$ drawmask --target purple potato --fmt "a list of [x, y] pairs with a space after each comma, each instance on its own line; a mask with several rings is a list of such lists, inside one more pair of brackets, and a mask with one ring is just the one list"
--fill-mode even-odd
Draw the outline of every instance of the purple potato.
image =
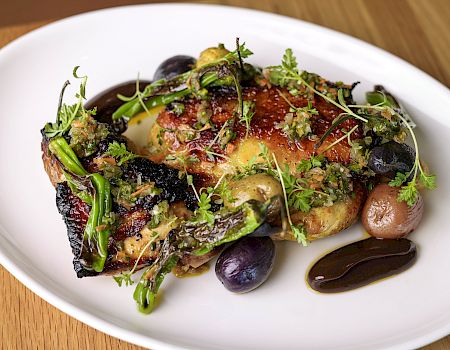
[[178, 55], [169, 58], [162, 62], [158, 67], [154, 75], [154, 81], [162, 79], [169, 79], [175, 77], [175, 76], [186, 72], [192, 69], [197, 61], [193, 57], [184, 55]]
[[224, 250], [217, 260], [215, 268], [216, 276], [229, 291], [236, 293], [243, 293], [248, 292], [260, 286], [268, 277], [273, 267], [275, 256], [275, 246], [271, 238], [267, 237], [245, 237], [230, 246]]

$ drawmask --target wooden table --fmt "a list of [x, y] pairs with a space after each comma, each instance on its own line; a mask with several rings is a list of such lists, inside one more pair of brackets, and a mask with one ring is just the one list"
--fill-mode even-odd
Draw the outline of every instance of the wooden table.
[[[346, 33], [364, 40], [393, 53], [425, 71], [446, 85], [450, 87], [450, 0], [294, 0], [288, 1], [266, 0], [218, 0], [216, 1], [196, 1], [203, 3], [213, 3], [253, 8], [285, 15], [305, 20]], [[38, 297], [21, 284], [0, 265], [0, 322], [1, 328], [0, 349], [104, 349], [109, 348], [132, 349], [140, 348], [99, 332], [64, 314]], [[94, 2], [87, 0], [66, 3], [53, 0], [31, 1], [17, 1], [2, 5], [0, 16], [0, 47], [23, 34], [58, 18], [93, 9], [115, 5], [146, 2], [131, 0], [99, 0]], [[450, 350], [450, 336], [423, 348], [427, 350]]]

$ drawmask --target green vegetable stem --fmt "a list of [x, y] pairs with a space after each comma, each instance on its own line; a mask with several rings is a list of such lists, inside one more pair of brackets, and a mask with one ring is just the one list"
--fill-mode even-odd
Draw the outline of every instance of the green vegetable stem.
[[89, 177], [95, 193], [92, 199], [91, 208], [87, 224], [84, 231], [83, 246], [84, 248], [82, 253], [86, 268], [91, 268], [97, 272], [102, 272], [108, 253], [108, 242], [110, 234], [109, 226], [106, 222], [109, 217], [111, 211], [112, 201], [109, 181], [99, 174], [89, 174], [83, 167], [78, 158], [67, 142], [63, 137], [56, 137], [49, 142], [49, 149], [68, 171], [78, 176]]
[[157, 258], [155, 262], [145, 270], [135, 289], [134, 298], [140, 312], [147, 314], [154, 309], [157, 293], [162, 282], [166, 274], [170, 272], [181, 256], [185, 254], [202, 255], [211, 251], [215, 247], [230, 242], [234, 241], [253, 232], [264, 222], [267, 210], [272, 202], [262, 203], [254, 201], [244, 203], [233, 211], [229, 211], [219, 212], [215, 214], [215, 224], [212, 226], [208, 225], [206, 221], [193, 221], [182, 224], [180, 228], [172, 231], [164, 241]]

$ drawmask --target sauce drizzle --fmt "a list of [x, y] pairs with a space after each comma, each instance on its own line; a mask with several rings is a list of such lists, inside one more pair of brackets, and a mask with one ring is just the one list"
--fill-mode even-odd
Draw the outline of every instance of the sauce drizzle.
[[406, 238], [396, 239], [378, 239], [374, 237], [352, 243], [337, 249], [319, 259], [312, 267], [308, 273], [307, 279], [311, 288], [322, 293], [332, 293], [341, 292], [358, 288], [366, 285], [378, 280], [394, 275], [406, 270], [414, 264], [416, 257], [416, 246], [413, 242]]

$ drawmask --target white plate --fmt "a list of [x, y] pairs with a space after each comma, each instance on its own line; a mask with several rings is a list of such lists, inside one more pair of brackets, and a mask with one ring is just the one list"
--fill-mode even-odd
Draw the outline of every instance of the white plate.
[[[355, 39], [317, 26], [284, 17], [247, 10], [213, 6], [173, 5], [150, 5], [110, 9], [73, 17], [36, 30], [0, 50], [0, 104], [1, 108], [0, 149], [0, 195], [0, 262], [22, 282], [43, 298], [68, 314], [104, 332], [131, 342], [156, 349], [398, 349], [415, 348], [447, 335], [450, 329], [450, 233], [448, 220], [450, 205], [449, 159], [450, 121], [448, 117], [450, 94], [447, 88], [407, 63], [381, 50]], [[162, 286], [163, 301], [150, 316], [139, 315], [132, 299], [133, 288], [119, 288], [109, 277], [77, 279], [72, 269], [72, 257], [62, 220], [55, 207], [55, 195], [41, 164], [39, 131], [46, 121], [54, 119], [61, 85], [71, 74], [73, 66], [81, 65], [80, 71], [89, 75], [88, 95], [92, 96], [113, 84], [135, 78], [139, 71], [142, 78], [150, 78], [158, 62], [172, 55], [182, 53], [194, 55], [206, 47], [222, 42], [233, 48], [235, 36], [239, 36], [255, 53], [251, 61], [260, 65], [277, 64], [285, 47], [293, 47], [301, 66], [333, 80], [362, 81], [355, 94], [358, 99], [376, 83], [381, 83], [402, 100], [417, 122], [422, 155], [439, 177], [439, 189], [426, 195], [426, 215], [418, 230], [411, 237], [419, 246], [419, 257], [415, 266], [398, 276], [355, 291], [332, 295], [320, 295], [308, 289], [303, 279], [308, 265], [329, 249], [361, 238], [362, 228], [357, 225], [335, 237], [315, 242], [307, 249], [292, 243], [279, 244], [275, 269], [268, 282], [254, 292], [244, 295], [234, 295], [226, 291], [211, 272], [195, 278], [177, 280], [169, 276]]]

